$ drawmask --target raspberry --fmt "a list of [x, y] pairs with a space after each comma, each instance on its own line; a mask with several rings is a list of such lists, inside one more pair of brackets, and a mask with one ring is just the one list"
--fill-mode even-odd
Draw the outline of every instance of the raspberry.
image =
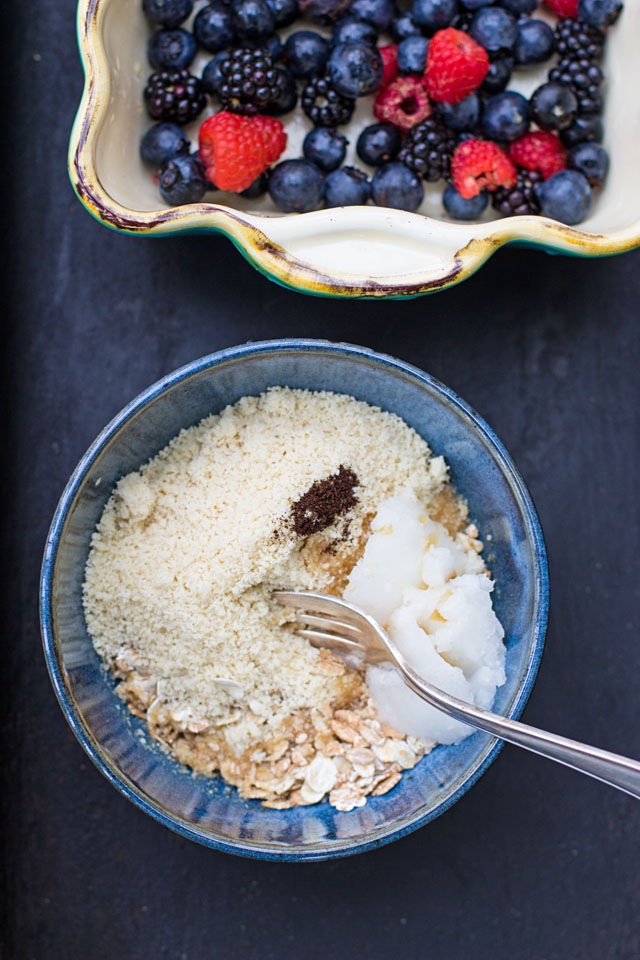
[[223, 111], [210, 117], [202, 123], [199, 132], [199, 156], [206, 169], [207, 177], [218, 189], [239, 192], [249, 187], [257, 177], [279, 158], [286, 146], [287, 136], [280, 121], [276, 118], [265, 116], [246, 117]]
[[452, 28], [447, 28], [436, 32], [430, 42], [425, 77], [425, 85], [432, 100], [441, 101], [451, 104], [459, 103], [480, 86], [489, 70], [489, 58], [486, 51], [463, 31]]
[[510, 187], [516, 183], [516, 168], [506, 154], [492, 141], [470, 139], [459, 144], [453, 155], [451, 163], [451, 172], [454, 185], [464, 199], [470, 199], [484, 189], [492, 191], [501, 186]]
[[527, 170], [540, 172], [545, 179], [566, 168], [566, 158], [567, 152], [556, 134], [545, 131], [535, 131], [526, 134], [509, 145], [508, 154], [511, 160], [519, 166]]
[[545, 0], [545, 4], [560, 18], [571, 17], [578, 17], [578, 0]]
[[421, 78], [411, 76], [397, 77], [393, 82], [379, 92], [375, 100], [373, 112], [376, 118], [384, 122], [390, 122], [400, 129], [406, 131], [430, 116], [432, 111], [431, 104]]
[[380, 90], [389, 85], [398, 76], [397, 57], [397, 45], [393, 44], [389, 44], [378, 48], [383, 62], [383, 75], [380, 86]]

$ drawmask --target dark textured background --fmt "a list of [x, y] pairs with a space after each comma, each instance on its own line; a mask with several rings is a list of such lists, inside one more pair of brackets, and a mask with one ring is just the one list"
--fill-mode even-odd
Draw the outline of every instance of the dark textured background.
[[1, 942], [6, 960], [268, 960], [285, 957], [317, 960], [396, 956], [453, 960], [640, 960], [640, 803], [510, 746], [464, 800], [428, 827], [379, 851], [340, 861], [307, 865], [267, 864], [215, 853], [178, 838], [130, 805], [99, 775], [71, 735], [50, 688], [41, 653], [36, 606], [39, 563], [51, 513], [74, 464], [103, 425], [135, 394], [171, 369], [211, 351], [250, 339], [302, 335], [346, 340], [383, 350], [416, 363], [461, 393], [495, 428], [519, 464], [539, 510], [550, 553], [552, 602], [547, 650], [525, 717], [529, 722], [640, 757], [638, 597], [638, 450], [640, 254], [589, 262], [514, 250], [501, 252], [476, 277], [452, 291], [409, 303], [315, 301], [280, 289], [252, 271], [227, 241], [213, 237], [155, 241], [119, 236], [94, 222], [74, 198], [65, 173], [66, 140], [82, 85], [73, 32], [74, 0], [6, 3], [19, 67], [11, 80], [21, 97], [4, 140], [18, 146], [9, 192], [23, 212], [14, 211], [8, 280], [11, 323], [5, 337], [8, 449], [1, 481], [9, 490], [4, 608], [2, 813], [6, 923]]

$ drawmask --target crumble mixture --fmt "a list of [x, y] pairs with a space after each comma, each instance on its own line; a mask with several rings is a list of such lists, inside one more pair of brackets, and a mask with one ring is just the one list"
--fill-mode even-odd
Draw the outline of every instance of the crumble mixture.
[[181, 433], [149, 463], [118, 481], [92, 539], [83, 588], [85, 618], [96, 649], [118, 679], [118, 694], [179, 761], [204, 774], [218, 772], [244, 796], [278, 809], [317, 802], [326, 796], [338, 810], [350, 810], [389, 790], [435, 743], [398, 733], [379, 719], [363, 674], [293, 633], [293, 615], [270, 598], [274, 589], [310, 589], [341, 595], [357, 562], [361, 558], [379, 504], [403, 492], [417, 499], [467, 553], [482, 551], [476, 528], [467, 521], [467, 508], [452, 489], [443, 457], [433, 457], [425, 441], [398, 417], [344, 395], [274, 387], [258, 397], [247, 397]]

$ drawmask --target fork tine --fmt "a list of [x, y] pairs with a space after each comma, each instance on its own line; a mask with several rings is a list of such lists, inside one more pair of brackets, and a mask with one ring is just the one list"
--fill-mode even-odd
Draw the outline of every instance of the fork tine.
[[358, 642], [340, 637], [334, 634], [306, 628], [295, 629], [296, 634], [309, 640], [311, 644], [318, 647], [331, 649], [341, 653], [354, 653], [365, 654], [365, 649]]
[[364, 634], [359, 628], [345, 622], [326, 616], [320, 616], [301, 610], [297, 614], [297, 620], [307, 626], [318, 629], [322, 631], [335, 632], [339, 636], [353, 639], [357, 641], [364, 641]]
[[356, 627], [360, 625], [360, 619], [350, 608], [348, 604], [343, 603], [339, 598], [328, 597], [311, 592], [299, 591], [273, 591], [273, 598], [285, 606], [335, 617]]

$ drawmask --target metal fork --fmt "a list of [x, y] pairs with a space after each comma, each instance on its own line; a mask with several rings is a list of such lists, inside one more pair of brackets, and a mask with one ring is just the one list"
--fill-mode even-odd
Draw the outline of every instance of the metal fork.
[[354, 655], [367, 664], [389, 662], [398, 668], [406, 685], [432, 706], [454, 718], [501, 739], [553, 760], [605, 783], [640, 799], [640, 762], [535, 728], [466, 703], [434, 686], [415, 672], [383, 628], [361, 608], [342, 599], [313, 592], [276, 591], [273, 595], [282, 605], [296, 609], [300, 625], [296, 632], [316, 646], [330, 649], [340, 655]]

